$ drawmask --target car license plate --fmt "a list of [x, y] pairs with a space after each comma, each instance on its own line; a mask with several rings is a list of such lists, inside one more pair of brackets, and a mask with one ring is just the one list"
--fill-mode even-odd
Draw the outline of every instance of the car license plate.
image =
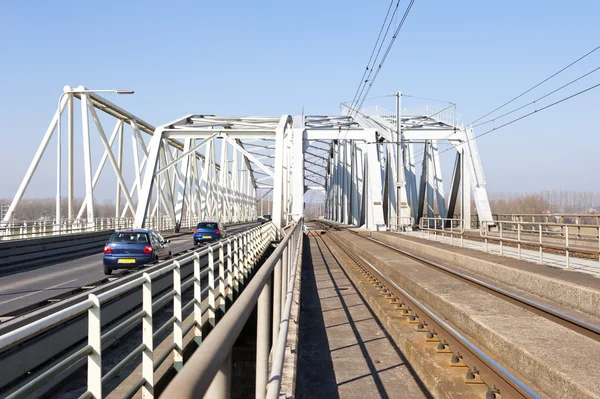
[[202, 237], [204, 238], [208, 238], [209, 239], [213, 237], [211, 236], [206, 235]]
[[135, 263], [135, 259], [118, 259], [118, 263]]

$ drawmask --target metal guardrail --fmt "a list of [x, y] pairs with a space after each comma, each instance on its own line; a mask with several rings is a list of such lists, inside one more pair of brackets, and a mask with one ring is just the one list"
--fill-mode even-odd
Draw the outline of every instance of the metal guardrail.
[[580, 225], [600, 225], [600, 214], [567, 213], [545, 213], [543, 214], [492, 214], [494, 220], [503, 221], [537, 222], [548, 223], [573, 224]]
[[[70, 354], [8, 395], [7, 399], [28, 397], [41, 387], [79, 361], [87, 358], [88, 387], [82, 398], [103, 398], [102, 386], [113, 378], [137, 356], [142, 355], [142, 377], [130, 392], [130, 398], [141, 388], [144, 397], [154, 397], [154, 371], [171, 356], [177, 370], [183, 363], [183, 337], [193, 330], [194, 339], [200, 340], [202, 335], [203, 315], [208, 314], [207, 322], [214, 326], [216, 309], [224, 310], [226, 300], [232, 300], [240, 285], [245, 283], [261, 255], [276, 237], [275, 225], [267, 224], [240, 233], [174, 260], [166, 262], [165, 266], [97, 295], [91, 295], [85, 300], [0, 336], [0, 352], [11, 350], [21, 344], [82, 315], [87, 313], [88, 335], [88, 344]], [[112, 369], [103, 375], [102, 370], [103, 345], [141, 320], [143, 328], [142, 343]], [[107, 331], [103, 331], [101, 313], [104, 305], [115, 299], [140, 288], [142, 292], [142, 309], [113, 326]], [[156, 300], [152, 287], [154, 281], [169, 273], [173, 274], [173, 288]], [[172, 299], [174, 316], [160, 327], [153, 329], [152, 317]], [[164, 353], [155, 353], [155, 339], [172, 325], [173, 331], [173, 342]], [[181, 278], [181, 267], [192, 263], [195, 271], [185, 282]], [[186, 304], [182, 304], [182, 293], [193, 286], [194, 290], [193, 298]], [[184, 325], [183, 314], [191, 310], [193, 317], [191, 323]], [[208, 257], [208, 266], [201, 271], [200, 259], [204, 256]], [[201, 299], [207, 295], [207, 302]], [[208, 281], [203, 285], [205, 277]], [[218, 254], [215, 260], [215, 250]]]
[[[570, 252], [574, 251], [596, 255], [600, 262], [600, 225], [593, 226], [589, 225], [565, 224], [534, 222], [508, 221], [495, 221], [491, 222], [482, 222], [480, 230], [480, 234], [484, 239], [486, 252], [488, 252], [488, 240], [492, 239], [499, 242], [500, 250], [500, 254], [503, 254], [503, 243], [513, 243], [517, 245], [517, 257], [521, 259], [521, 249], [522, 245], [531, 245], [539, 247], [539, 263], [543, 262], [543, 248], [565, 251], [565, 255], [566, 267], [569, 268], [569, 258]], [[571, 236], [575, 236], [581, 239], [585, 239], [591, 244], [587, 247], [582, 245], [582, 241], [576, 244], [570, 240]], [[494, 234], [490, 227], [492, 225], [498, 227], [498, 234]], [[595, 233], [594, 234], [588, 233], [582, 234], [581, 229], [584, 228]], [[563, 239], [563, 243], [557, 242], [557, 239]], [[507, 238], [506, 234], [510, 234]]]
[[[507, 221], [496, 220], [492, 221], [481, 221], [480, 234], [484, 241], [484, 248], [486, 252], [490, 252], [488, 245], [490, 241], [499, 242], [499, 254], [504, 255], [504, 243], [510, 243], [517, 246], [517, 258], [522, 259], [522, 245], [539, 247], [539, 262], [543, 264], [544, 256], [544, 249], [557, 250], [565, 253], [566, 268], [569, 267], [571, 253], [575, 251], [579, 253], [592, 254], [600, 261], [600, 225], [564, 224], [535, 222]], [[464, 246], [465, 231], [461, 219], [431, 218], [422, 218], [420, 222], [421, 238], [428, 238], [432, 234], [450, 237], [450, 244], [454, 244], [453, 240], [456, 235], [460, 238], [460, 247]], [[573, 237], [580, 240], [574, 242]]]
[[[134, 224], [134, 218], [126, 217], [128, 218], [97, 218], [92, 221], [85, 219], [64, 220], [59, 225], [55, 224], [53, 219], [48, 220], [26, 221], [21, 221], [17, 223], [8, 223], [0, 224], [0, 241], [27, 239], [81, 233], [132, 228]], [[175, 223], [173, 219], [167, 216], [158, 218], [156, 217], [146, 218], [146, 228], [162, 231], [174, 229]], [[199, 220], [196, 216], [191, 218], [183, 218], [180, 227], [186, 229], [194, 228]], [[251, 222], [252, 220], [239, 221], [227, 220], [223, 220], [223, 224], [237, 224], [243, 222]]]
[[427, 217], [422, 217], [419, 222], [419, 228], [421, 232], [421, 238], [425, 238], [424, 236], [426, 231], [428, 236], [432, 232], [436, 235], [440, 233], [443, 237], [447, 235], [450, 237], [450, 242], [453, 246], [455, 236], [459, 236], [461, 248], [464, 244], [463, 240], [465, 228], [463, 219], [451, 218], [441, 218], [437, 217], [433, 218]]
[[393, 216], [391, 217], [390, 218], [390, 230], [395, 232], [404, 231], [409, 228], [411, 228], [415, 225], [413, 217], [401, 217]]
[[0, 275], [26, 270], [34, 266], [53, 264], [55, 262], [73, 259], [96, 253], [100, 253], [104, 244], [113, 231], [105, 230], [96, 232], [75, 234], [67, 236], [51, 236], [26, 240], [20, 240], [0, 241]]
[[[0, 225], [0, 240], [4, 241], [46, 237], [62, 235], [93, 232], [100, 231], [125, 229], [133, 227], [134, 218], [97, 218], [90, 222], [85, 219], [81, 219], [65, 220], [58, 225], [54, 223], [54, 220], [23, 221], [16, 223], [9, 223]], [[163, 217], [159, 219], [155, 217], [148, 219], [146, 227], [160, 231], [174, 228], [174, 223], [172, 219], [168, 217]], [[182, 227], [189, 228], [198, 221], [195, 219], [186, 219], [182, 221]]]
[[[261, 267], [236, 302], [220, 321], [212, 332], [187, 362], [184, 367], [164, 391], [163, 397], [172, 398], [196, 398], [200, 397], [219, 398], [226, 398], [230, 397], [231, 371], [231, 350], [256, 304], [258, 309], [257, 334], [256, 381], [256, 398], [278, 398], [281, 385], [283, 364], [297, 267], [301, 259], [301, 245], [303, 237], [303, 219], [290, 227], [279, 245]], [[272, 353], [271, 371], [269, 375], [269, 353]], [[273, 301], [271, 302], [271, 281], [273, 281]], [[269, 340], [272, 333], [273, 346], [269, 349]], [[272, 329], [271, 325], [271, 309], [273, 314]]]

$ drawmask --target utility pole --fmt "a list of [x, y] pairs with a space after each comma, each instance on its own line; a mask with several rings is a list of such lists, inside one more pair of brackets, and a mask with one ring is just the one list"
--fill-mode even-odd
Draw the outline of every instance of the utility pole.
[[397, 191], [396, 200], [397, 202], [396, 229], [398, 232], [400, 228], [400, 224], [402, 197], [402, 191], [404, 187], [402, 156], [401, 131], [401, 98], [402, 94], [399, 90], [396, 94], [396, 170], [396, 187]]

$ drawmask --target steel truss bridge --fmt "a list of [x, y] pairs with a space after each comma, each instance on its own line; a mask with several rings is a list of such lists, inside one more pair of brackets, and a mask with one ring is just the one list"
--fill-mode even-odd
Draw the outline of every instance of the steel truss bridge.
[[[472, 129], [459, 125], [441, 113], [401, 113], [399, 93], [396, 113], [379, 108], [372, 110], [346, 110], [340, 115], [285, 115], [269, 117], [190, 114], [159, 126], [152, 125], [84, 87], [66, 87], [51, 122], [0, 225], [2, 241], [50, 236], [52, 240], [69, 241], [69, 234], [146, 227], [177, 232], [193, 227], [199, 220], [216, 219], [230, 225], [257, 221], [259, 200], [268, 195], [272, 200], [272, 222], [238, 229], [238, 233], [205, 247], [182, 251], [174, 257], [91, 288], [64, 301], [0, 325], [1, 392], [12, 398], [29, 397], [62, 375], [66, 379], [76, 367], [87, 367], [87, 387], [81, 398], [104, 398], [107, 385], [136, 357], [141, 356], [140, 373], [121, 397], [133, 397], [140, 390], [144, 398], [155, 398], [156, 385], [164, 382], [157, 372], [168, 367], [177, 375], [161, 394], [166, 397], [228, 397], [231, 386], [232, 347], [256, 308], [256, 398], [279, 397], [298, 267], [302, 260], [305, 194], [309, 190], [320, 190], [325, 196], [325, 219], [372, 230], [405, 230], [435, 215], [454, 220], [458, 213], [465, 227], [471, 224], [471, 201], [475, 202], [480, 221], [493, 223], [485, 186], [485, 181]], [[56, 211], [52, 222], [17, 220], [19, 204], [43, 167], [41, 162], [54, 136], [56, 144]], [[142, 342], [109, 371], [104, 370], [103, 359], [112, 341], [137, 325], [143, 325]], [[116, 179], [114, 218], [98, 217], [95, 207], [99, 198], [106, 198], [106, 188], [99, 182], [106, 172]], [[449, 197], [445, 197], [438, 145], [443, 141], [449, 142], [456, 155]], [[172, 303], [173, 316], [159, 325], [165, 307]], [[6, 251], [20, 251], [28, 258], [30, 249], [6, 247]], [[192, 345], [195, 351], [186, 361], [185, 351]], [[419, 183], [416, 160], [422, 158]], [[86, 193], [80, 206], [75, 193]], [[158, 339], [168, 331], [173, 331], [167, 338]], [[76, 171], [83, 171], [83, 178], [77, 178]]]
[[[326, 219], [375, 230], [409, 228], [424, 216], [452, 217], [459, 214], [467, 226], [471, 219], [471, 201], [475, 202], [480, 221], [492, 221], [483, 171], [472, 128], [460, 126], [440, 113], [426, 114], [402, 114], [399, 95], [396, 113], [379, 108], [362, 111], [348, 110], [339, 116], [287, 115], [271, 117], [239, 117], [191, 114], [156, 127], [81, 86], [74, 88], [66, 86], [57, 109], [2, 222], [4, 238], [23, 237], [23, 223], [26, 236], [41, 232], [56, 234], [74, 231], [91, 231], [99, 228], [99, 224], [122, 227], [150, 227], [179, 230], [182, 226], [189, 227], [200, 219], [218, 219], [229, 224], [257, 219], [257, 200], [267, 195], [273, 198], [273, 222], [279, 228], [303, 215], [305, 192], [310, 189], [324, 191], [326, 199]], [[53, 137], [56, 137], [56, 212], [50, 226], [36, 227], [39, 221], [15, 221], [14, 216]], [[102, 173], [113, 173], [116, 178], [114, 197], [116, 202], [114, 220], [100, 221], [95, 214], [94, 205], [98, 190], [96, 186]], [[457, 154], [449, 198], [445, 197], [438, 147], [442, 141], [448, 141]], [[82, 205], [76, 210], [74, 193], [79, 190], [86, 194]], [[83, 188], [75, 186], [82, 181], [74, 176], [76, 170], [84, 170]], [[423, 160], [418, 183], [416, 163], [418, 156]], [[67, 198], [67, 213], [63, 215], [60, 204], [63, 197]], [[82, 149], [75, 149], [75, 135], [81, 135]], [[98, 165], [92, 163], [92, 154], [102, 154]], [[66, 157], [62, 143], [64, 134], [67, 142]], [[131, 146], [125, 144], [125, 136], [130, 136]], [[133, 165], [124, 163], [125, 158], [131, 158]]]

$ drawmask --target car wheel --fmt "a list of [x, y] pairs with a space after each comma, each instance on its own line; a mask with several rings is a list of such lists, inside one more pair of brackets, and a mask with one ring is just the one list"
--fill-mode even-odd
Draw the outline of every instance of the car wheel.
[[104, 267], [104, 274], [107, 275], [112, 275], [112, 270], [106, 267]]
[[172, 254], [170, 251], [168, 255], [170, 258], [172, 255]]

